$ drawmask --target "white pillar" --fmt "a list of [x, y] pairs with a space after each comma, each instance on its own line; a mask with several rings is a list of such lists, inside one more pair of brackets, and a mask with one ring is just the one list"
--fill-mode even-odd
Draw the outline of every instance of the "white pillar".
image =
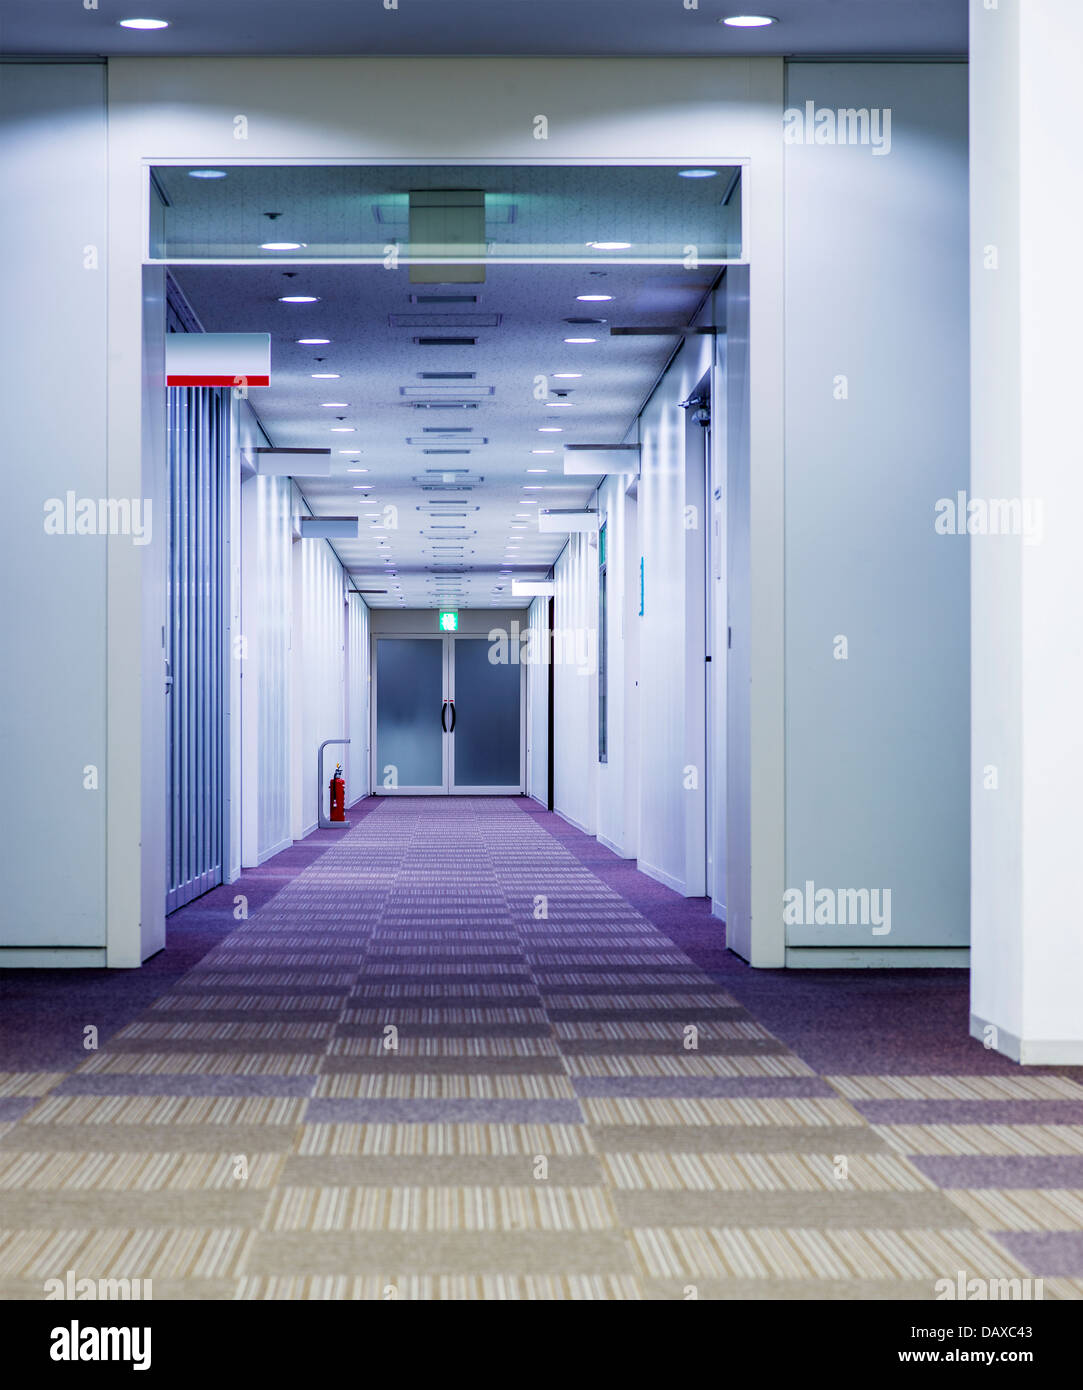
[[1083, 876], [1083, 468], [1079, 334], [1083, 320], [1083, 152], [1078, 121], [1078, 59], [1083, 47], [1083, 7], [1078, 0], [971, 0], [972, 461], [970, 503], [1009, 498], [1032, 506], [1030, 533], [972, 535], [972, 1033], [1006, 1055], [1031, 1064], [1083, 1064], [1083, 928], [1079, 889]]

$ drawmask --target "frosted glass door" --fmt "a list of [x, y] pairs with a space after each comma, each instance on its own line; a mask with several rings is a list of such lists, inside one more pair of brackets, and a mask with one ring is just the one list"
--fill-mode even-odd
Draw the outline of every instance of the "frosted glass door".
[[453, 639], [453, 675], [454, 727], [452, 757], [453, 775], [452, 786], [455, 791], [507, 792], [515, 795], [521, 791], [522, 713], [522, 666], [518, 663], [495, 664], [488, 659], [492, 648], [487, 638], [457, 637]]
[[378, 793], [401, 792], [446, 792], [444, 717], [445, 661], [444, 640], [440, 637], [376, 638], [376, 729], [373, 786]]

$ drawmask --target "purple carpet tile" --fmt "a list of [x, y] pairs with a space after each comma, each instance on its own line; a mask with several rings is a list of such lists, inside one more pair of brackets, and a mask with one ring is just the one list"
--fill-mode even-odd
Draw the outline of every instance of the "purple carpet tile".
[[981, 1155], [953, 1156], [912, 1154], [909, 1161], [941, 1189], [1083, 1189], [1083, 1155]]
[[1083, 1277], [1083, 1231], [1057, 1231], [1053, 1232], [997, 1232], [996, 1237], [1033, 1275], [1044, 1278], [1061, 1277]]

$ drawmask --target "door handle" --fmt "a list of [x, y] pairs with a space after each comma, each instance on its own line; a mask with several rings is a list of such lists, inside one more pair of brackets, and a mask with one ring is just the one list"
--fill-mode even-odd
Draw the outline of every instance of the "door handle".
[[448, 733], [449, 731], [446, 720], [448, 701], [445, 699], [442, 706], [441, 715], [441, 725], [444, 733]]
[[449, 701], [451, 712], [451, 726], [449, 732], [454, 732], [457, 716], [454, 700]]

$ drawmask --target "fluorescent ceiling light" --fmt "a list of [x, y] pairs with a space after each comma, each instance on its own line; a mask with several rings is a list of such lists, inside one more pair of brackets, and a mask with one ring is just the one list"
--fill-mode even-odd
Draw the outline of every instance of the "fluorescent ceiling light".
[[213, 169], [195, 169], [188, 171], [188, 176], [197, 179], [218, 179], [227, 177], [226, 171]]
[[539, 427], [537, 432], [563, 432], [562, 427]]
[[318, 297], [306, 295], [292, 295], [279, 297], [279, 302], [292, 304], [309, 303], [318, 302]]
[[350, 403], [336, 402], [331, 402], [329, 403], [321, 403], [321, 408], [348, 408]]
[[586, 245], [594, 249], [601, 250], [625, 250], [631, 248], [631, 243], [620, 241], [590, 241]]
[[608, 302], [613, 300], [613, 296], [605, 294], [581, 294], [576, 297], [578, 302]]
[[261, 244], [260, 249], [271, 251], [284, 251], [301, 249], [307, 244], [292, 242], [270, 242]]
[[567, 344], [592, 344], [597, 342], [597, 339], [592, 337], [567, 337], [563, 340]]
[[548, 408], [570, 408], [574, 404], [570, 402], [565, 402], [547, 402], [546, 404]]
[[329, 344], [331, 340], [324, 338], [306, 338], [295, 341], [300, 345], [324, 345]]
[[120, 27], [136, 30], [147, 31], [159, 30], [169, 27], [169, 22], [160, 19], [140, 18], [132, 18], [118, 21]]
[[355, 427], [332, 427], [331, 432], [356, 432]]
[[553, 374], [553, 379], [578, 379], [582, 377], [582, 373], [578, 372], [562, 372]]
[[311, 375], [312, 379], [339, 379], [341, 374], [335, 373], [314, 373], [309, 375]]
[[723, 19], [718, 22], [730, 27], [745, 28], [756, 28], [769, 26], [778, 22], [776, 18], [762, 15], [734, 15]]
[[540, 532], [558, 532], [562, 533], [581, 532], [597, 532], [599, 528], [600, 516], [598, 512], [572, 511], [540, 512], [538, 518], [538, 528]]
[[683, 178], [696, 179], [714, 178], [717, 174], [717, 170], [712, 169], [694, 168], [679, 171], [679, 176]]

